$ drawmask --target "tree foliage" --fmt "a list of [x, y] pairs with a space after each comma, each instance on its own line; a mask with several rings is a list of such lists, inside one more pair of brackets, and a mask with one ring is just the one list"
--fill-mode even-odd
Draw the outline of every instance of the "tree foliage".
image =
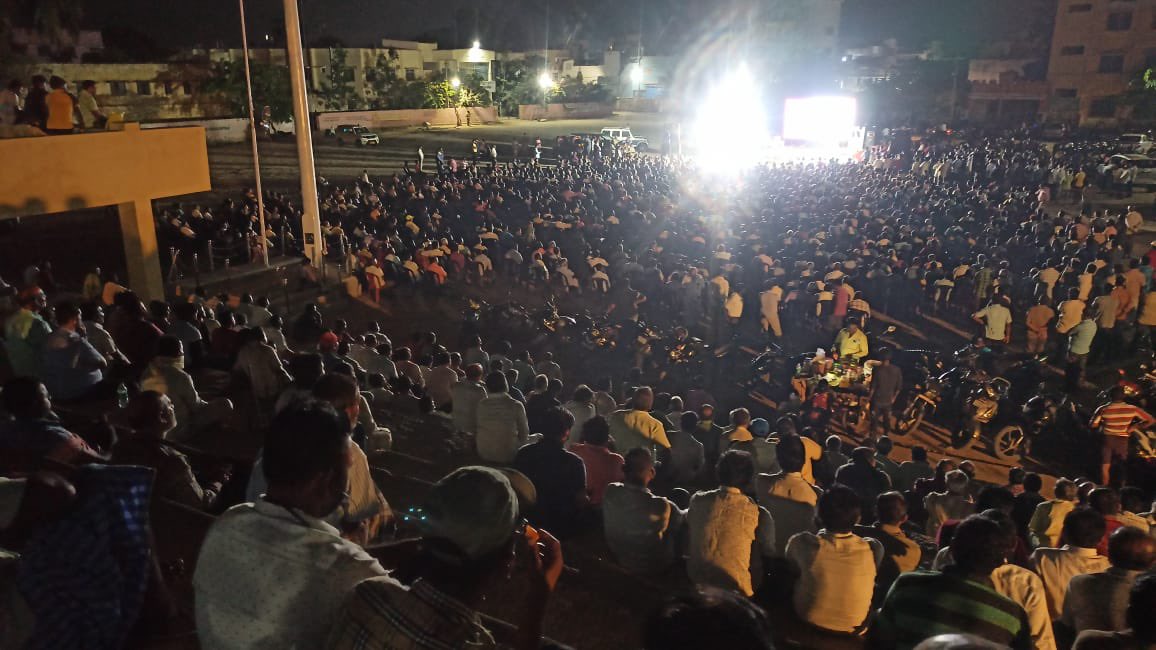
[[365, 98], [356, 90], [354, 82], [354, 71], [347, 63], [347, 50], [343, 47], [339, 46], [331, 49], [329, 64], [326, 68], [324, 78], [318, 93], [324, 105], [331, 110], [358, 110], [365, 107]]
[[[284, 66], [255, 62], [251, 62], [254, 106], [258, 113], [266, 106], [270, 107], [271, 119], [275, 122], [286, 122], [292, 120], [292, 97], [288, 67]], [[243, 61], [220, 61], [213, 64], [212, 73], [200, 88], [202, 93], [219, 96], [226, 104], [232, 117], [248, 117], [248, 109]]]

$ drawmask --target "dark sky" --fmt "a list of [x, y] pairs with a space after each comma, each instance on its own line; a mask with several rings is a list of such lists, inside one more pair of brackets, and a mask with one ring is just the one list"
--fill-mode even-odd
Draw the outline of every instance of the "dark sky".
[[[366, 46], [384, 37], [411, 38], [423, 35], [436, 37], [447, 47], [456, 34], [458, 43], [467, 44], [478, 33], [486, 47], [534, 48], [543, 46], [546, 0], [300, 0], [302, 20], [306, 41], [327, 35], [341, 38], [350, 46]], [[133, 26], [154, 37], [160, 44], [174, 48], [221, 43], [232, 46], [239, 42], [238, 12], [236, 0], [189, 0], [180, 2], [149, 0], [85, 0], [85, 22], [92, 27]], [[928, 41], [941, 30], [957, 28], [976, 16], [973, 1], [949, 3], [941, 0], [846, 0], [843, 33], [849, 44], [876, 42], [891, 35], [913, 44]], [[647, 33], [656, 33], [665, 18], [668, 22], [681, 2], [700, 6], [728, 0], [551, 0], [551, 45], [560, 45], [568, 40], [587, 38], [597, 47], [617, 31], [632, 30], [638, 23], [639, 2], [645, 2]], [[247, 0], [251, 39], [259, 40], [264, 32], [278, 38], [283, 31], [280, 0]]]

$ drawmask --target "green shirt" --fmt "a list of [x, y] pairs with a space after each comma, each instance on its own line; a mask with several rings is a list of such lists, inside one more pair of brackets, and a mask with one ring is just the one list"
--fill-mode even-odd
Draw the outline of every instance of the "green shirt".
[[1097, 332], [1098, 328], [1094, 320], [1084, 319], [1072, 329], [1069, 335], [1069, 354], [1076, 355], [1085, 355], [1090, 353], [1092, 342]]

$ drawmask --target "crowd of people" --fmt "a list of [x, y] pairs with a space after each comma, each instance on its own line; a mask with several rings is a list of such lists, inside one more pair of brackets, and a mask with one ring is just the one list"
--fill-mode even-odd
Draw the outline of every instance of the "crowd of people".
[[[14, 592], [35, 615], [30, 632], [38, 638], [80, 639], [83, 647], [113, 647], [127, 635], [146, 593], [162, 593], [166, 573], [150, 561], [149, 536], [139, 534], [150, 499], [219, 514], [201, 545], [192, 579], [198, 639], [203, 647], [547, 647], [546, 607], [564, 579], [563, 545], [601, 544], [628, 575], [660, 578], [687, 590], [651, 615], [640, 634], [646, 648], [769, 648], [786, 636], [809, 648], [856, 641], [872, 648], [912, 648], [941, 635], [964, 635], [980, 648], [1131, 648], [1156, 643], [1151, 617], [1156, 591], [1153, 495], [1113, 477], [1058, 479], [1048, 499], [1043, 475], [1014, 468], [1000, 484], [983, 484], [973, 464], [912, 446], [909, 459], [897, 463], [892, 437], [874, 434], [854, 442], [827, 429], [821, 388], [802, 387], [809, 408], [761, 419], [702, 380], [676, 390], [652, 367], [633, 367], [626, 376], [588, 376], [524, 342], [467, 336], [453, 350], [432, 332], [394, 341], [377, 322], [356, 331], [310, 306], [288, 321], [264, 297], [193, 294], [186, 300], [148, 303], [117, 284], [94, 281], [81, 300], [55, 303], [33, 282], [17, 288], [4, 331], [9, 378], [1, 393], [7, 420], [0, 425], [1, 523], [21, 551]], [[832, 357], [877, 362], [872, 400], [890, 408], [903, 378], [863, 326], [881, 312], [905, 321], [925, 312], [976, 320], [983, 348], [998, 358], [1018, 347], [1062, 350], [1075, 389], [1087, 360], [1119, 360], [1155, 310], [1151, 254], [1133, 258], [1140, 214], [1055, 209], [1050, 202], [1052, 170], [1072, 161], [1027, 141], [1009, 138], [980, 143], [926, 142], [915, 150], [880, 151], [871, 163], [771, 164], [726, 182], [679, 160], [572, 150], [553, 167], [522, 163], [426, 174], [419, 170], [327, 188], [321, 207], [329, 247], [349, 254], [354, 280], [382, 302], [448, 283], [476, 284], [497, 278], [591, 299], [618, 321], [655, 320], [719, 342], [748, 329], [784, 344], [830, 343]], [[118, 563], [134, 579], [115, 595], [122, 615], [100, 626], [80, 626], [82, 601], [62, 610], [27, 577], [59, 555], [67, 534], [107, 514], [109, 501], [132, 504], [89, 536], [131, 531], [134, 554], [94, 551], [89, 563]], [[375, 480], [369, 458], [396, 448], [455, 469], [422, 492], [418, 506], [396, 511]], [[514, 565], [526, 576], [518, 619], [508, 628], [479, 615], [483, 595], [506, 584]], [[254, 443], [253, 463], [199, 465], [188, 454], [225, 431]], [[1127, 453], [1127, 424], [1148, 414], [1115, 401], [1097, 415], [1107, 436], [1105, 460]], [[208, 237], [225, 223], [248, 237], [255, 197], [247, 196], [220, 220], [199, 209]], [[295, 207], [282, 197], [265, 205], [292, 225]], [[771, 625], [771, 619], [791, 621], [790, 634]]]
[[21, 79], [10, 79], [0, 93], [0, 127], [26, 125], [48, 135], [70, 134], [75, 132], [105, 128], [109, 117], [101, 108], [96, 98], [96, 85], [94, 81], [86, 80], [81, 82], [78, 90], [74, 95], [65, 79], [56, 75], [46, 76], [37, 74], [31, 77], [27, 83]]

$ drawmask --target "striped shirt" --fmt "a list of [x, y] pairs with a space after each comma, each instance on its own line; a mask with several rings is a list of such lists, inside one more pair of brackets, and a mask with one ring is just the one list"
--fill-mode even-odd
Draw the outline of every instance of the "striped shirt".
[[388, 577], [365, 580], [356, 587], [332, 629], [326, 648], [330, 650], [373, 650], [385, 648], [392, 650], [449, 650], [495, 648], [497, 644], [488, 630], [482, 625], [480, 615], [463, 603], [441, 592], [425, 580], [419, 579], [407, 587]]
[[1092, 420], [1092, 427], [1101, 427], [1104, 435], [1127, 437], [1129, 433], [1129, 429], [1134, 421], [1139, 420], [1146, 424], [1150, 424], [1156, 420], [1144, 410], [1131, 404], [1123, 402], [1112, 402], [1098, 408]]
[[942, 634], [973, 634], [997, 644], [1009, 646], [1015, 650], [1030, 650], [1033, 646], [1027, 615], [1021, 606], [986, 586], [966, 579], [949, 567], [942, 572], [919, 572], [903, 574], [896, 580], [886, 598], [871, 632], [869, 647], [903, 650], [913, 648], [926, 639]]

